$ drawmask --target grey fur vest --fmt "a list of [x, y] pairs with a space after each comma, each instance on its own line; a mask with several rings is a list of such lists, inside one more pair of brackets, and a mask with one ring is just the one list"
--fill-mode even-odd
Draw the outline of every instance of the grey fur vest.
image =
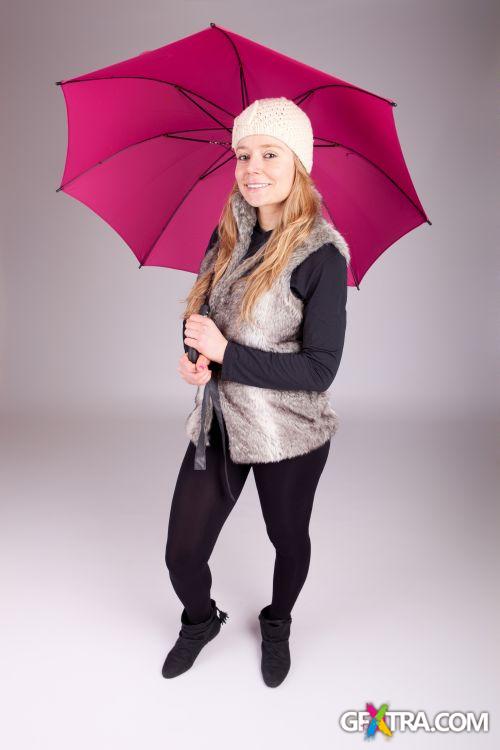
[[[349, 262], [350, 258], [349, 248], [344, 238], [322, 215], [320, 209], [308, 238], [294, 250], [284, 270], [269, 290], [260, 297], [252, 311], [256, 322], [236, 323], [244, 291], [243, 283], [233, 287], [233, 283], [247, 273], [258, 261], [254, 255], [240, 262], [247, 252], [257, 217], [256, 211], [238, 191], [231, 199], [232, 210], [238, 227], [238, 239], [224, 275], [209, 294], [210, 316], [227, 339], [262, 350], [285, 353], [301, 350], [300, 331], [304, 303], [290, 290], [290, 276], [295, 267], [326, 242], [332, 242]], [[221, 379], [219, 371], [212, 371], [212, 378], [217, 377], [222, 412], [227, 430], [230, 456], [234, 463], [261, 463], [272, 462], [306, 453], [322, 445], [337, 431], [339, 419], [329, 402], [327, 392], [280, 390], [256, 387]], [[205, 386], [198, 386], [195, 398], [195, 404], [185, 423], [186, 433], [195, 446], [200, 436], [203, 397]], [[200, 267], [199, 276], [214, 265], [218, 247], [217, 241], [207, 252]], [[205, 415], [205, 445], [210, 445], [209, 430], [214, 415], [213, 402], [209, 397]]]

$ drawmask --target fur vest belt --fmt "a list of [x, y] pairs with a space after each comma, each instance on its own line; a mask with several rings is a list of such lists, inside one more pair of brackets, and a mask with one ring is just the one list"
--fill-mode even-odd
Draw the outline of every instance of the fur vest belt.
[[[209, 431], [214, 414], [214, 384], [220, 398], [220, 407], [227, 430], [230, 457], [236, 463], [268, 463], [307, 453], [325, 443], [337, 430], [339, 421], [336, 412], [331, 408], [326, 391], [280, 390], [257, 387], [222, 379], [218, 371], [213, 370], [209, 384], [197, 388], [194, 407], [185, 423], [187, 435], [195, 445], [200, 443], [203, 451], [210, 444]], [[332, 242], [350, 263], [349, 247], [340, 233], [318, 212], [312, 230], [305, 241], [293, 251], [285, 268], [268, 291], [258, 299], [253, 309], [254, 322], [237, 322], [238, 315], [244, 291], [244, 283], [234, 284], [258, 263], [259, 252], [243, 260], [248, 248], [257, 218], [256, 210], [237, 192], [231, 198], [232, 209], [238, 229], [238, 239], [225, 273], [209, 294], [210, 315], [227, 340], [263, 350], [283, 353], [298, 352], [301, 348], [300, 335], [304, 302], [290, 290], [290, 278], [294, 269], [312, 253], [327, 242]], [[214, 265], [218, 248], [217, 241], [206, 253], [200, 267], [199, 276]], [[204, 460], [198, 452], [198, 468], [204, 468]]]

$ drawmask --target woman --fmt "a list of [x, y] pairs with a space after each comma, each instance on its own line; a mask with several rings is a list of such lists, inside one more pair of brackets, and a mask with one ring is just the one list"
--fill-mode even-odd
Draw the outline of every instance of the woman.
[[[306, 578], [310, 560], [309, 522], [315, 493], [339, 421], [325, 393], [338, 371], [344, 343], [346, 316], [348, 245], [338, 231], [321, 216], [321, 197], [310, 178], [313, 156], [313, 133], [309, 117], [293, 102], [284, 97], [256, 100], [233, 121], [232, 144], [236, 157], [235, 182], [210, 240], [184, 314], [184, 346], [200, 353], [195, 364], [183, 353], [178, 368], [184, 381], [198, 386], [193, 409], [185, 423], [190, 441], [178, 475], [171, 507], [165, 558], [173, 587], [184, 606], [179, 636], [163, 664], [163, 677], [175, 677], [190, 668], [203, 647], [218, 634], [227, 616], [210, 597], [212, 579], [208, 562], [218, 536], [252, 467], [268, 535], [276, 550], [272, 600], [258, 615], [262, 637], [261, 671], [266, 685], [274, 687], [282, 683], [290, 668], [289, 642], [291, 611]], [[197, 313], [207, 300], [211, 311], [208, 317]]]

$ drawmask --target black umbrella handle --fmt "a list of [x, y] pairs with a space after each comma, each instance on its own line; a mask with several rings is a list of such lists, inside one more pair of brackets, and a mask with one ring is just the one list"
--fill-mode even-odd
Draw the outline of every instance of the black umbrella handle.
[[[189, 346], [187, 352], [189, 361], [195, 364], [197, 360], [199, 355], [198, 350], [194, 347]], [[199, 314], [203, 316], [208, 316], [210, 312], [209, 304], [205, 303], [200, 306]]]

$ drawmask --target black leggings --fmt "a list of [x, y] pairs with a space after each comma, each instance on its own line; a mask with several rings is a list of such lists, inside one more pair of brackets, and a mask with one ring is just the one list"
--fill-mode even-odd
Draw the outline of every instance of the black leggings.
[[[190, 441], [180, 468], [171, 504], [165, 558], [171, 582], [177, 595], [183, 604], [190, 623], [200, 623], [210, 616], [210, 594], [212, 579], [208, 562], [219, 534], [234, 505], [227, 493], [225, 478], [221, 431], [214, 413], [210, 430], [210, 444], [206, 449], [206, 470], [194, 470], [195, 445]], [[230, 458], [226, 443], [228, 477], [234, 497], [238, 499], [252, 466], [268, 536], [276, 550], [273, 583], [272, 601], [268, 614], [271, 618], [288, 618], [307, 577], [310, 562], [311, 546], [308, 529], [316, 487], [328, 457], [331, 440], [324, 444], [308, 453], [271, 463], [236, 464]]]

